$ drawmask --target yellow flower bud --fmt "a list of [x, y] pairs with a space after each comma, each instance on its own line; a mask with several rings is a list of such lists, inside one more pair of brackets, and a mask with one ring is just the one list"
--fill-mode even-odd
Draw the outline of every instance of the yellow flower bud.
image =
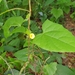
[[34, 39], [35, 37], [36, 36], [32, 33], [29, 35], [30, 39]]

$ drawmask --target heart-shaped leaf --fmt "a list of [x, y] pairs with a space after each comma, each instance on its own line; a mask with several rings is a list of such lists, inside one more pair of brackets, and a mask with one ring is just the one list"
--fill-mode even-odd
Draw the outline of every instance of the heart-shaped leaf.
[[53, 8], [51, 11], [51, 12], [56, 19], [58, 19], [62, 14], [63, 16], [63, 12], [62, 9], [58, 8], [60, 9]]
[[49, 51], [60, 52], [75, 52], [75, 38], [72, 34], [71, 32], [70, 32], [61, 25], [56, 23], [54, 23], [48, 20], [47, 19], [43, 25], [42, 30], [43, 28], [43, 33], [37, 35], [33, 41], [33, 43], [42, 48]]

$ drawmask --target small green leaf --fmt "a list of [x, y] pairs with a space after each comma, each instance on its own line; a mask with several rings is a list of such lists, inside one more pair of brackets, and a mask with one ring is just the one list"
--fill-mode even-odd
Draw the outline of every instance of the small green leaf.
[[22, 1], [20, 0], [14, 0], [15, 3], [20, 3]]
[[57, 0], [57, 3], [60, 4], [66, 4], [66, 6], [69, 6], [71, 4], [71, 0]]
[[55, 0], [46, 0], [45, 6], [47, 6], [53, 2]]
[[75, 6], [75, 2], [74, 0], [71, 4], [74, 8]]
[[4, 50], [10, 52], [10, 51], [13, 52], [18, 50], [12, 46], [8, 45], [6, 45], [5, 47], [4, 45]]
[[0, 5], [2, 5], [2, 10], [4, 11], [8, 9], [9, 9], [8, 5], [6, 0], [1, 0], [1, 4]]
[[54, 75], [57, 69], [57, 63], [50, 63], [49, 65], [45, 65], [44, 68], [44, 75]]
[[22, 26], [20, 27], [16, 27], [11, 33], [11, 35], [14, 33], [20, 32], [25, 33], [26, 32], [26, 28]]
[[70, 11], [70, 7], [66, 6], [65, 7], [64, 5], [63, 10], [67, 15]]
[[70, 32], [61, 25], [56, 23], [54, 23], [48, 20], [46, 20], [43, 25], [42, 27], [43, 31], [43, 33], [39, 34], [34, 38], [33, 43], [42, 48], [49, 51], [60, 52], [75, 52], [75, 38], [72, 34], [71, 32]]
[[22, 22], [23, 24], [24, 19], [20, 16], [18, 17], [12, 17], [8, 19], [5, 23], [3, 27], [4, 33], [4, 35], [6, 38], [10, 36], [10, 33], [9, 28], [13, 26], [21, 26]]
[[73, 12], [70, 16], [74, 21], [75, 19], [75, 12]]
[[[19, 75], [19, 71], [15, 69], [14, 70], [13, 68], [11, 73], [11, 70], [7, 70], [4, 74], [5, 75], [12, 75], [12, 72], [13, 72], [14, 75]], [[20, 74], [23, 75], [25, 74]]]
[[16, 59], [23, 61], [27, 61], [28, 59], [28, 50], [27, 49], [23, 49], [18, 51], [13, 55], [16, 57], [18, 58]]
[[27, 14], [26, 17], [26, 19], [29, 19], [30, 18], [30, 14]]
[[67, 67], [62, 65], [57, 65], [57, 70], [55, 74], [53, 75], [75, 75], [75, 73]]
[[0, 48], [0, 53], [4, 51], [4, 47], [2, 45]]
[[0, 22], [0, 26], [4, 25], [2, 24], [4, 23]]
[[20, 39], [16, 38], [17, 39], [13, 39], [8, 45], [12, 46], [19, 47], [20, 43]]
[[51, 15], [52, 13], [53, 15], [57, 20], [62, 14], [63, 16], [63, 12], [62, 9], [58, 8], [60, 9], [53, 8], [51, 11]]
[[23, 0], [22, 3], [24, 5], [28, 5], [28, 0]]

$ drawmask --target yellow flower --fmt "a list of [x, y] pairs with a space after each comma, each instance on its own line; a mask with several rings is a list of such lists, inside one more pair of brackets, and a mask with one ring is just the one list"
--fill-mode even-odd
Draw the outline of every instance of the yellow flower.
[[34, 39], [35, 37], [36, 36], [32, 33], [29, 35], [30, 39]]

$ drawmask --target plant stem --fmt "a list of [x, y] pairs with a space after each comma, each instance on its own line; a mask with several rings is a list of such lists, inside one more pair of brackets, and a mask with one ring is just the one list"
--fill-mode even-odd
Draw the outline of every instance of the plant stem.
[[24, 71], [27, 66], [29, 62], [25, 62], [27, 63], [24, 63], [24, 65], [21, 69], [19, 75], [21, 75], [23, 71]]
[[8, 10], [7, 10], [1, 13], [0, 12], [0, 16], [6, 13], [14, 10], [18, 10], [30, 12], [28, 10], [21, 8], [13, 8]]
[[[23, 74], [22, 73], [25, 69], [29, 63], [30, 59], [30, 54], [28, 54], [28, 62], [24, 63], [24, 65], [21, 69], [19, 75]], [[30, 23], [31, 11], [31, 0], [29, 0], [29, 16], [30, 14], [28, 21], [28, 30], [30, 30]], [[30, 38], [28, 36], [28, 50], [30, 50]], [[29, 53], [30, 53], [30, 52], [29, 51]]]
[[7, 65], [11, 71], [12, 75], [14, 75], [14, 74], [8, 62], [1, 56], [0, 57]]
[[31, 11], [31, 0], [29, 0], [29, 12], [30, 16], [28, 20], [28, 28], [30, 31], [30, 23]]

